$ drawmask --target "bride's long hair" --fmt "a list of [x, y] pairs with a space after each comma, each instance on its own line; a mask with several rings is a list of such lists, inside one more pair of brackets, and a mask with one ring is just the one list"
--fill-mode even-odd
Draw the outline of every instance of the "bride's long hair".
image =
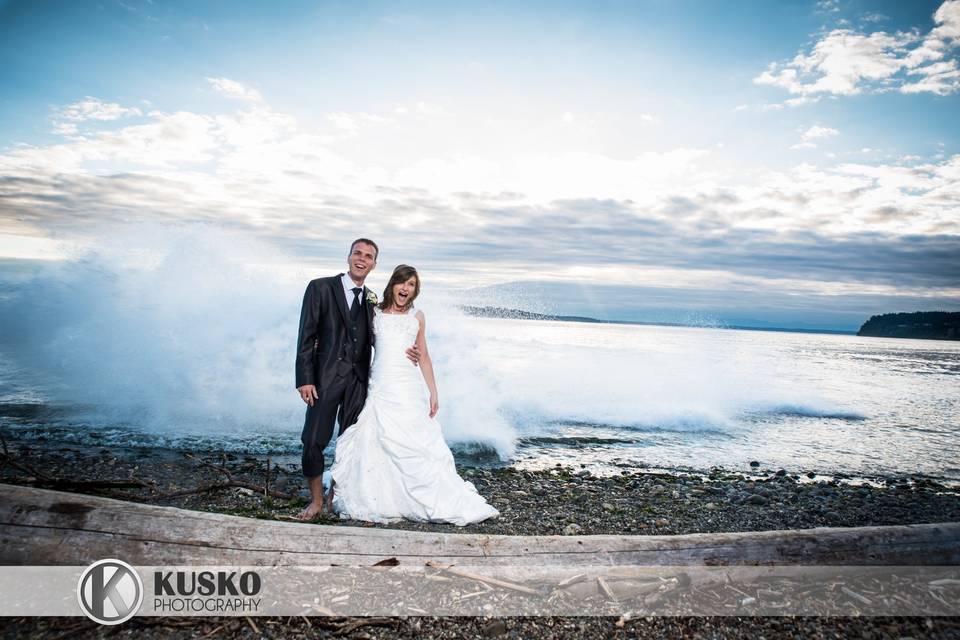
[[412, 266], [401, 264], [395, 268], [384, 290], [383, 299], [378, 306], [382, 310], [386, 311], [392, 308], [394, 303], [393, 289], [395, 285], [406, 282], [411, 277], [416, 277], [416, 282], [415, 289], [412, 295], [403, 307], [404, 312], [410, 308], [420, 292], [420, 279], [417, 270]]

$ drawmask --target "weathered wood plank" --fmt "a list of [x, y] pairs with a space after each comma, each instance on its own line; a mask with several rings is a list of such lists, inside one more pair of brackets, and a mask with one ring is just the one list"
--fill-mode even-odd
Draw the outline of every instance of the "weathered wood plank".
[[403, 564], [423, 564], [428, 561], [451, 564], [492, 566], [731, 565], [778, 564], [833, 565], [960, 565], [960, 523], [773, 531], [655, 536], [598, 535], [586, 536], [512, 536], [418, 532], [358, 527], [328, 526], [261, 520], [133, 503], [92, 496], [10, 485], [0, 485], [0, 564], [81, 565], [106, 557], [117, 557], [138, 565], [203, 564], [282, 565], [303, 564], [368, 566], [394, 556]]

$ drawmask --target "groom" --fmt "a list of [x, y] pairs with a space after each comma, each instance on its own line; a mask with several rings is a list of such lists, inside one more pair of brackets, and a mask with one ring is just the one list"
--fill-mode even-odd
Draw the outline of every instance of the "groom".
[[[365, 403], [373, 342], [373, 312], [376, 296], [364, 286], [365, 277], [376, 267], [379, 247], [371, 240], [361, 237], [352, 243], [347, 261], [348, 273], [312, 280], [305, 291], [300, 319], [296, 363], [296, 386], [303, 401], [308, 405], [301, 437], [303, 445], [302, 468], [311, 492], [312, 502], [299, 514], [301, 519], [311, 519], [322, 511], [324, 502], [322, 478], [324, 467], [323, 451], [331, 440], [335, 422], [339, 422], [341, 432], [355, 422]], [[406, 352], [415, 365], [420, 355], [414, 346]]]

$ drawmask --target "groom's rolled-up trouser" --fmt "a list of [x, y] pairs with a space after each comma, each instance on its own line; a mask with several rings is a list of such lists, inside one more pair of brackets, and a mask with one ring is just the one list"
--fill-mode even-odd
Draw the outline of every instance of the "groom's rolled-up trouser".
[[331, 386], [318, 389], [319, 397], [312, 406], [307, 407], [301, 439], [303, 444], [302, 465], [303, 475], [308, 478], [322, 475], [324, 468], [324, 450], [331, 440], [335, 423], [339, 422], [340, 428], [338, 433], [342, 433], [347, 427], [355, 423], [365, 402], [367, 385], [351, 374], [334, 382]]

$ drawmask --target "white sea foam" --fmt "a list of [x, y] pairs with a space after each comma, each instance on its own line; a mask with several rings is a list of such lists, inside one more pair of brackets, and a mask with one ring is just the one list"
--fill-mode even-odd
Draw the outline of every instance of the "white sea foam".
[[478, 345], [477, 355], [498, 364], [490, 374], [498, 377], [498, 404], [509, 409], [513, 420], [526, 435], [564, 424], [608, 425], [640, 431], [725, 432], [737, 429], [745, 414], [785, 411], [806, 415], [843, 415], [834, 402], [811, 385], [798, 384], [796, 376], [783, 374], [784, 364], [763, 348], [734, 338], [739, 333], [709, 329], [497, 320], [465, 320]]
[[[269, 245], [204, 226], [180, 227], [143, 226], [112, 234], [84, 255], [52, 265], [31, 281], [8, 284], [0, 303], [0, 319], [4, 328], [3, 350], [42, 388], [52, 404], [70, 408], [94, 427], [123, 424], [162, 435], [161, 442], [184, 434], [248, 440], [250, 434], [294, 433], [290, 446], [297, 446], [304, 408], [294, 389], [293, 366], [300, 305], [307, 280], [320, 274], [294, 276], [265, 266], [294, 262]], [[480, 442], [506, 458], [513, 454], [514, 433], [490, 398], [497, 394], [483, 387], [495, 379], [478, 359], [460, 357], [471, 350], [471, 336], [458, 333], [456, 320], [448, 320], [440, 300], [429, 327], [436, 338], [435, 352], [444, 392], [441, 419], [449, 441]]]

